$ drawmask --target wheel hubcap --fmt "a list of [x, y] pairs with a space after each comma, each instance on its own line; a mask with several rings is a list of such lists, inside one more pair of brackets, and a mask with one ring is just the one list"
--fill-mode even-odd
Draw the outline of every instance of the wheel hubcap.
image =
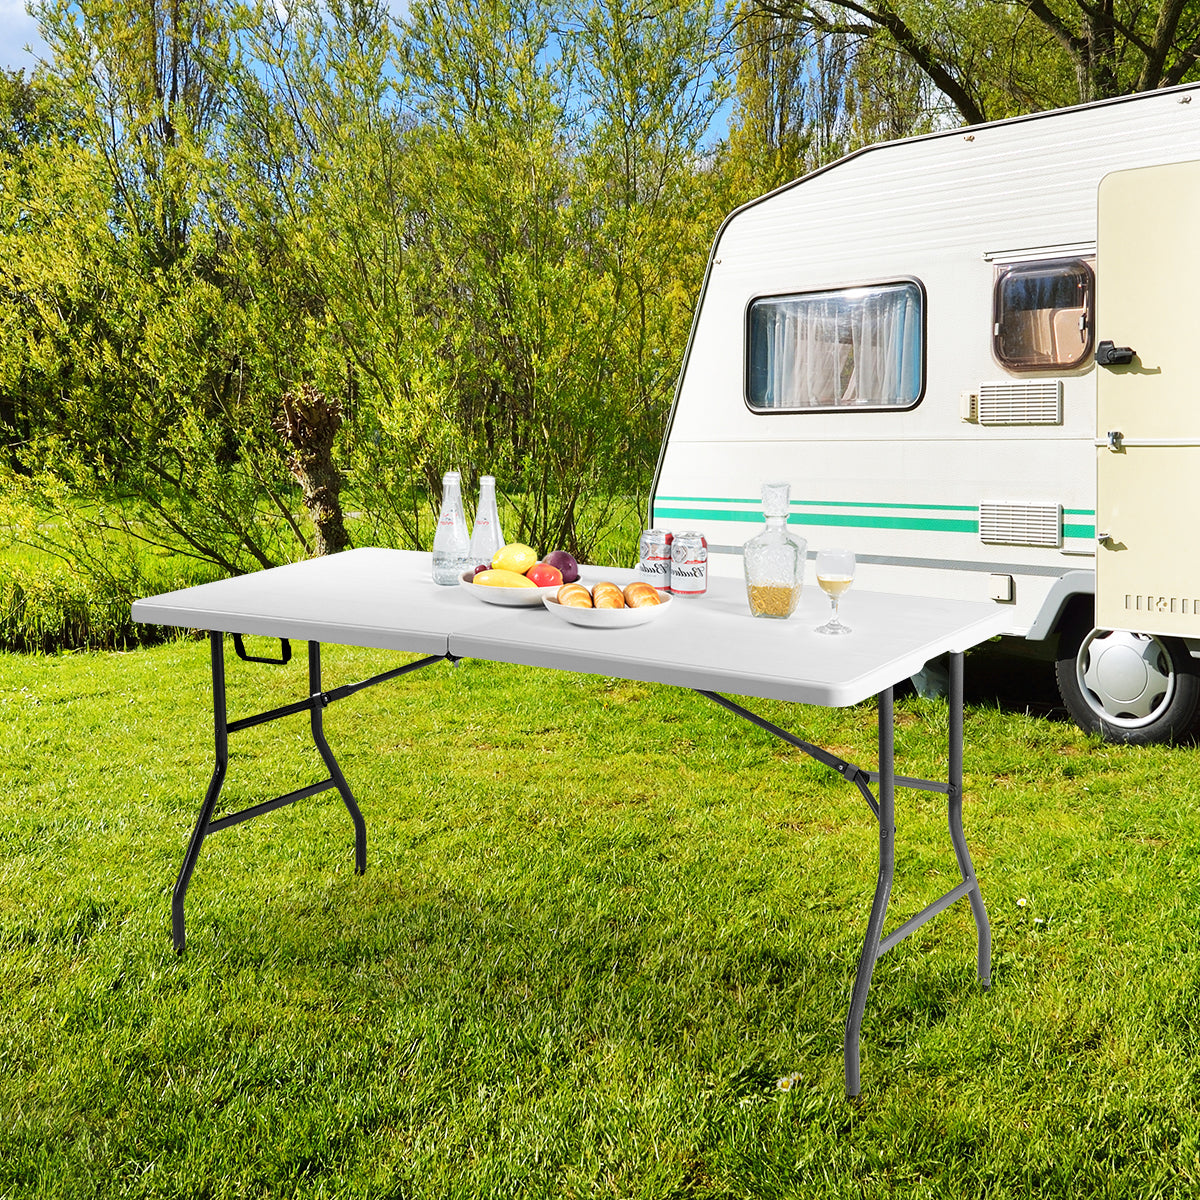
[[1136, 727], [1148, 724], [1160, 717], [1170, 705], [1175, 689], [1175, 678], [1168, 653], [1160, 641], [1150, 635], [1116, 631], [1094, 631], [1080, 647], [1076, 668], [1082, 693], [1094, 710], [1108, 723], [1125, 727]]

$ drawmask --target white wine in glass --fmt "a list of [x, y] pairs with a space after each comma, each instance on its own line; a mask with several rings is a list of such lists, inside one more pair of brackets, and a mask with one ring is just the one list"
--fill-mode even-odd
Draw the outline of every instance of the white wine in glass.
[[852, 630], [838, 619], [838, 604], [841, 597], [850, 587], [853, 581], [855, 569], [855, 557], [853, 552], [848, 550], [821, 550], [816, 557], [816, 573], [818, 585], [830, 597], [832, 608], [831, 617], [826, 623], [816, 628], [817, 633], [828, 635], [849, 634]]

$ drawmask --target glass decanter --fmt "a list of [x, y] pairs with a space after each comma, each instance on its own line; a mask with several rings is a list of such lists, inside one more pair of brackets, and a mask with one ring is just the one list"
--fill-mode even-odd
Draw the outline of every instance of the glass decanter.
[[793, 613], [801, 595], [807, 547], [806, 539], [789, 532], [786, 526], [789, 509], [790, 483], [767, 483], [762, 486], [762, 504], [766, 529], [744, 544], [744, 568], [750, 610], [753, 616], [785, 619]]

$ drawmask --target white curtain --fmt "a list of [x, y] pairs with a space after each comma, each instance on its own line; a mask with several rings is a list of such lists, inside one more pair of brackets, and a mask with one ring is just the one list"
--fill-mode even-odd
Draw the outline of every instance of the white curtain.
[[915, 401], [920, 389], [920, 292], [916, 285], [907, 283], [880, 288], [851, 290], [757, 302], [752, 320], [761, 323], [757, 336], [752, 338], [752, 354], [765, 355], [765, 361], [752, 365], [751, 374], [761, 394], [750, 397], [754, 407], [789, 408], [905, 406]]

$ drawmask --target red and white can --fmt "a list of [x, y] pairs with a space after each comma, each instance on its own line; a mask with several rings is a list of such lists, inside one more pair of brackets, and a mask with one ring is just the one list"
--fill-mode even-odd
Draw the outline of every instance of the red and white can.
[[662, 591], [668, 590], [671, 577], [671, 554], [672, 534], [663, 530], [650, 529], [642, 532], [639, 539], [639, 558], [637, 568], [637, 578]]
[[697, 531], [674, 533], [671, 545], [671, 571], [669, 589], [670, 595], [682, 597], [702, 597], [707, 591], [707, 563], [708, 553], [706, 539]]

